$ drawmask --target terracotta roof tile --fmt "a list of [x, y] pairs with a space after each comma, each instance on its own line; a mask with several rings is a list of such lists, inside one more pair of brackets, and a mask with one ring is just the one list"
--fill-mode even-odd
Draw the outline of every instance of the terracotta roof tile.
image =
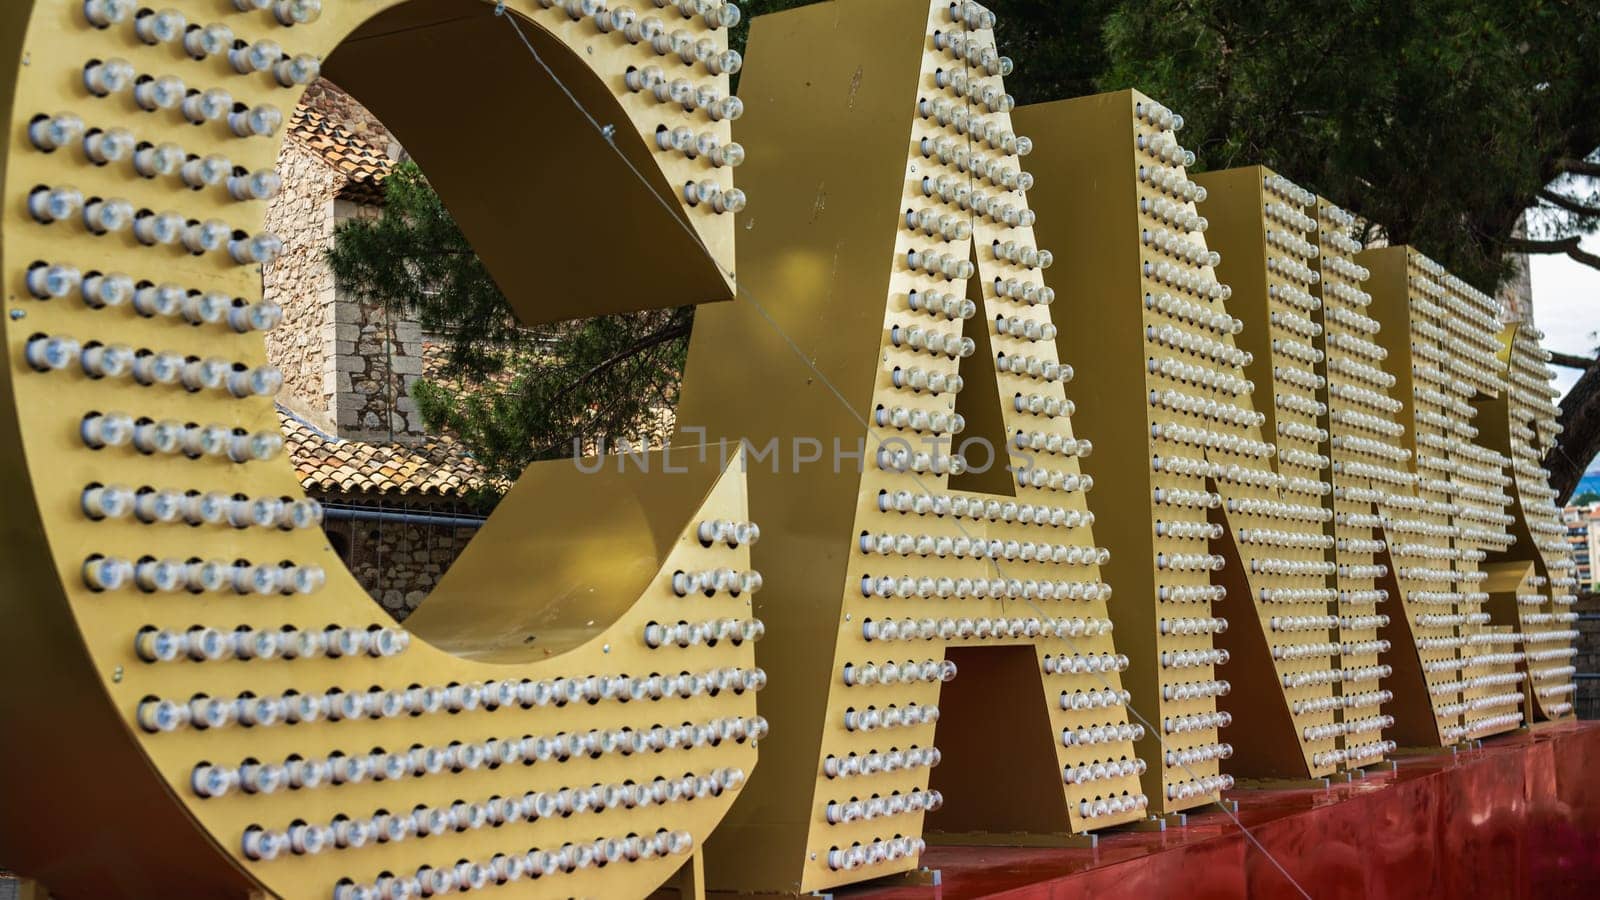
[[480, 488], [489, 483], [485, 470], [455, 439], [431, 437], [419, 445], [383, 444], [334, 438], [318, 430], [288, 412], [278, 410], [288, 455], [305, 490], [324, 493], [336, 492], [415, 496], [457, 497]]
[[330, 119], [321, 112], [305, 105], [296, 108], [289, 125], [289, 136], [322, 158], [328, 165], [348, 180], [339, 193], [341, 197], [365, 204], [378, 205], [383, 202], [382, 180], [393, 170], [395, 163], [388, 155], [344, 126]]

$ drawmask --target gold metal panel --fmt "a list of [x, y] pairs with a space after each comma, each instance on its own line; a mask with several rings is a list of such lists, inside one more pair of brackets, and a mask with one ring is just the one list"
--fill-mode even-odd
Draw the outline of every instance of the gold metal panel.
[[1484, 583], [1490, 574], [1479, 568], [1491, 551], [1503, 551], [1515, 538], [1507, 529], [1505, 457], [1479, 443], [1474, 401], [1498, 393], [1493, 301], [1449, 276], [1442, 267], [1408, 247], [1363, 251], [1357, 262], [1371, 272], [1372, 313], [1379, 321], [1406, 323], [1380, 334], [1387, 374], [1399, 396], [1411, 398], [1404, 424], [1413, 480], [1409, 491], [1392, 491], [1383, 502], [1387, 548], [1406, 618], [1395, 623], [1395, 654], [1385, 662], [1395, 667], [1400, 710], [1417, 709], [1416, 677], [1423, 679], [1437, 728], [1421, 730], [1419, 716], [1401, 714], [1397, 734], [1403, 743], [1452, 743], [1516, 727], [1522, 713], [1494, 713], [1494, 708], [1512, 703], [1495, 679], [1502, 664], [1521, 660], [1512, 635], [1483, 628], [1490, 620]]
[[[1168, 813], [1204, 804], [1233, 782], [1217, 765], [1236, 750], [1218, 739], [1217, 727], [1232, 720], [1215, 698], [1233, 688], [1240, 696], [1229, 700], [1261, 730], [1236, 771], [1261, 776], [1301, 776], [1333, 769], [1330, 761], [1310, 758], [1332, 748], [1331, 735], [1299, 734], [1291, 703], [1330, 694], [1326, 679], [1284, 688], [1269, 633], [1271, 613], [1252, 615], [1259, 623], [1229, 630], [1221, 617], [1242, 603], [1270, 608], [1292, 596], [1325, 605], [1331, 599], [1320, 548], [1325, 510], [1280, 492], [1287, 479], [1272, 468], [1276, 448], [1263, 437], [1266, 417], [1254, 409], [1245, 369], [1253, 355], [1236, 338], [1247, 326], [1231, 314], [1230, 289], [1218, 281], [1200, 207], [1208, 193], [1184, 173], [1192, 158], [1176, 141], [1182, 119], [1140, 93], [1128, 91], [1025, 108], [1017, 121], [1041, 140], [1036, 191], [1042, 238], [1061, 249], [1063, 302], [1074, 304], [1074, 326], [1057, 337], [1063, 355], [1080, 360], [1078, 406], [1086, 429], [1102, 438], [1102, 451], [1085, 464], [1121, 515], [1105, 520], [1101, 536], [1116, 558], [1141, 560], [1132, 568], [1113, 568], [1108, 576], [1122, 601], [1111, 605], [1121, 640], [1138, 664], [1127, 675], [1135, 707], [1160, 720], [1165, 733], [1159, 746], [1153, 735], [1142, 750], [1164, 764], [1147, 775], [1146, 788]], [[1255, 573], [1237, 561], [1257, 554], [1238, 550], [1241, 539], [1272, 549]], [[1244, 674], [1223, 682], [1216, 667], [1232, 656]], [[1332, 723], [1326, 704], [1301, 721]], [[1294, 668], [1317, 659], [1298, 647]]]
[[[1341, 715], [1347, 719], [1369, 719], [1394, 698], [1392, 668], [1381, 660], [1392, 652], [1394, 598], [1387, 586], [1392, 575], [1383, 528], [1383, 501], [1394, 492], [1409, 490], [1414, 480], [1405, 463], [1412, 454], [1400, 446], [1405, 427], [1397, 422], [1405, 404], [1389, 393], [1394, 380], [1382, 370], [1383, 348], [1373, 341], [1384, 325], [1370, 314], [1371, 297], [1362, 287], [1369, 273], [1352, 258], [1363, 249], [1355, 236], [1356, 217], [1327, 200], [1316, 197], [1314, 210], [1317, 282], [1312, 291], [1319, 303], [1314, 320], [1323, 330], [1315, 346], [1325, 354], [1319, 370], [1329, 414], [1334, 550], [1341, 644]], [[1345, 737], [1341, 744], [1348, 769], [1378, 763], [1395, 742], [1372, 735], [1366, 739]], [[1432, 722], [1431, 707], [1418, 679], [1412, 697], [1422, 711], [1411, 715], [1412, 721]], [[1389, 705], [1391, 718], [1399, 709]]]
[[[698, 313], [679, 417], [680, 433], [750, 444], [751, 505], [769, 532], [754, 559], [772, 579], [756, 610], [784, 639], [764, 643], [759, 660], [774, 681], [760, 708], [785, 740], [763, 748], [763, 766], [708, 849], [708, 881], [715, 887], [788, 892], [820, 890], [915, 868], [924, 835], [950, 840], [1007, 840], [1010, 832], [1060, 836], [1146, 816], [1124, 703], [1097, 551], [1078, 454], [1090, 448], [1075, 432], [1053, 341], [1045, 274], [1033, 255], [1035, 245], [993, 34], [982, 7], [925, 0], [839, 0], [756, 19], [741, 91], [750, 109], [737, 132], [752, 154], [740, 177], [762, 201], [739, 222], [742, 302]], [[970, 433], [980, 427], [1005, 442], [993, 463], [1015, 467], [1004, 490], [963, 489], [951, 481], [963, 452], [983, 464]], [[929, 788], [943, 797], [942, 809], [861, 816], [884, 798], [924, 796]], [[976, 390], [974, 424], [967, 432], [953, 421], [958, 395]], [[948, 687], [921, 669], [951, 662], [960, 670]], [[884, 679], [884, 663], [916, 663], [912, 678]], [[1040, 450], [1017, 450], [1016, 435], [1040, 435]], [[937, 746], [945, 760], [930, 773], [927, 752]], [[961, 344], [966, 328], [983, 339]]]
[[1576, 565], [1566, 538], [1567, 529], [1542, 463], [1557, 434], [1555, 398], [1559, 394], [1549, 385], [1554, 373], [1547, 367], [1548, 353], [1540, 345], [1541, 334], [1527, 322], [1506, 327], [1501, 334], [1506, 376], [1502, 397], [1479, 404], [1483, 442], [1510, 457], [1515, 501], [1509, 509], [1516, 519], [1511, 530], [1518, 540], [1507, 552], [1490, 556], [1500, 566], [1531, 565], [1533, 570], [1507, 595], [1511, 602], [1493, 604], [1494, 622], [1513, 625], [1523, 642], [1523, 663], [1532, 715], [1542, 720], [1571, 716], [1577, 613], [1571, 608], [1576, 602]]
[[[0, 374], [0, 492], [9, 502], [0, 579], [0, 715], [10, 736], [0, 790], [18, 814], [0, 823], [0, 859], [65, 896], [370, 895], [383, 876], [492, 884], [518, 870], [548, 872], [501, 890], [512, 896], [641, 896], [671, 876], [721, 817], [756, 760], [757, 717], [747, 531], [703, 543], [701, 524], [747, 519], [742, 476], [705, 461], [681, 475], [585, 474], [566, 462], [533, 467], [407, 630], [391, 625], [336, 559], [281, 452], [263, 343], [247, 316], [261, 313], [259, 267], [231, 253], [259, 229], [266, 204], [200, 179], [196, 158], [227, 157], [221, 175], [270, 170], [280, 143], [270, 133], [243, 137], [227, 122], [239, 109], [275, 109], [279, 128], [301, 93], [293, 82], [360, 28], [347, 59], [393, 77], [359, 89], [395, 122], [522, 313], [532, 320], [728, 296], [733, 218], [657, 194], [692, 177], [732, 188], [728, 169], [653, 147], [660, 123], [728, 136], [727, 124], [632, 94], [623, 84], [628, 66], [651, 64], [726, 92], [726, 80], [567, 10], [522, 0], [506, 9], [576, 91], [623, 127], [616, 139], [653, 184], [643, 186], [597, 139], [508, 29], [493, 42], [493, 6], [459, 1], [423, 55], [378, 24], [429, 24], [445, 4], [328, 3], [315, 21], [283, 24], [311, 4], [278, 3], [244, 12], [224, 0], [169, 0], [190, 27], [133, 6], [61, 2], [9, 4], [0, 16], [10, 133], [0, 156], [7, 202], [1, 216], [5, 365]], [[507, 136], [533, 121], [542, 140], [584, 147], [551, 168], [462, 137], [471, 123]], [[483, 107], [448, 82], [451, 67], [515, 80], [514, 115], [451, 118]], [[592, 230], [586, 240], [529, 243], [518, 218], [555, 201]], [[239, 73], [221, 28], [271, 62], [270, 40], [298, 67]], [[727, 33], [669, 10], [639, 10], [717, 52]], [[137, 143], [101, 166], [88, 157], [117, 128]], [[61, 146], [33, 122], [65, 114], [81, 117], [82, 135], [65, 119]], [[127, 273], [137, 294], [100, 291], [112, 273]], [[171, 143], [180, 172], [141, 152]], [[125, 198], [140, 224], [99, 216]], [[710, 573], [707, 590], [680, 591], [682, 574]], [[340, 818], [397, 827], [384, 841]], [[166, 223], [193, 245], [164, 241]]]
[[[1448, 474], [1456, 537], [1458, 588], [1463, 594], [1461, 631], [1467, 638], [1463, 668], [1466, 737], [1477, 738], [1513, 729], [1525, 723], [1520, 684], [1524, 676], [1514, 671], [1524, 662], [1517, 629], [1509, 624], [1491, 628], [1490, 594], [1486, 584], [1490, 573], [1481, 565], [1493, 555], [1504, 554], [1518, 542], [1512, 527], [1510, 458], [1497, 449], [1502, 442], [1483, 433], [1482, 407], [1499, 399], [1507, 370], [1502, 361], [1498, 301], [1445, 271], [1438, 280], [1443, 292], [1437, 313], [1413, 301], [1413, 332], [1413, 355], [1428, 337], [1438, 341], [1439, 363], [1447, 375], [1441, 389], [1450, 400], [1450, 414], [1458, 420], [1442, 470]], [[1422, 329], [1416, 318], [1418, 311], [1430, 316], [1434, 330]], [[1419, 468], [1429, 457], [1419, 448]], [[1418, 394], [1419, 403], [1434, 396]]]
[[[1356, 595], [1335, 579], [1364, 572], [1339, 567], [1334, 557], [1339, 540], [1338, 515], [1330, 465], [1328, 374], [1320, 263], [1312, 194], [1269, 168], [1255, 166], [1200, 174], [1193, 181], [1206, 189], [1207, 245], [1221, 254], [1218, 276], [1233, 289], [1227, 309], [1246, 323], [1237, 340], [1255, 358], [1244, 370], [1255, 384], [1268, 431], [1277, 447], [1272, 469], [1281, 477], [1282, 499], [1326, 509], [1324, 521], [1242, 530], [1243, 535], [1263, 535], [1235, 545], [1245, 572], [1289, 564], [1305, 571], [1299, 578], [1256, 576], [1251, 598], [1284, 586], [1300, 589], [1292, 601], [1257, 602], [1255, 609], [1270, 652], [1271, 669], [1253, 678], [1278, 685], [1305, 758], [1300, 776], [1329, 774], [1336, 768], [1375, 763], [1387, 748], [1380, 732], [1393, 721], [1379, 709], [1384, 699], [1378, 691], [1378, 653], [1388, 648], [1376, 632], [1388, 620], [1370, 603], [1349, 603]], [[1238, 772], [1272, 771], [1254, 760], [1258, 741], [1240, 745], [1234, 763]]]

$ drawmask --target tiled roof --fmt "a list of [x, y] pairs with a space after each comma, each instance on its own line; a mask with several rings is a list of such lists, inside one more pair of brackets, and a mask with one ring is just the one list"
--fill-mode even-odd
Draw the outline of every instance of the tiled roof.
[[338, 196], [360, 203], [375, 205], [383, 203], [382, 181], [394, 167], [394, 161], [369, 142], [317, 110], [303, 104], [296, 108], [289, 125], [289, 135], [318, 155], [347, 180]]
[[312, 492], [417, 497], [458, 497], [484, 486], [488, 480], [484, 469], [454, 439], [431, 437], [417, 445], [384, 444], [338, 439], [322, 432], [281, 408], [279, 412], [287, 453], [305, 490]]

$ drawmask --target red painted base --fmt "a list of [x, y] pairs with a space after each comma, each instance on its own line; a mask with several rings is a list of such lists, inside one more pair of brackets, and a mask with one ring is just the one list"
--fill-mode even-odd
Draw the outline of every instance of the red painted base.
[[1435, 898], [1592, 898], [1600, 896], [1600, 723], [1564, 723], [1487, 740], [1482, 749], [1399, 758], [1397, 768], [1325, 790], [1239, 790], [1227, 795], [1238, 802], [1237, 821], [1214, 807], [1190, 815], [1188, 826], [1160, 832], [1110, 833], [1093, 850], [954, 847], [932, 847], [922, 862], [943, 874], [940, 886], [857, 888], [847, 892], [853, 900], [918, 900], [1002, 897], [1012, 900], [1099, 900], [1110, 897], [1157, 898]]

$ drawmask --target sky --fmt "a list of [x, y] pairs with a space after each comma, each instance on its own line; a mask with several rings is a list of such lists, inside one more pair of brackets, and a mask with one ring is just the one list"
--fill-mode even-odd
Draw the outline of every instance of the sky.
[[[1536, 326], [1546, 334], [1542, 345], [1551, 350], [1592, 356], [1600, 342], [1600, 272], [1572, 260], [1564, 255], [1534, 255], [1530, 259], [1534, 320]], [[1572, 369], [1554, 367], [1556, 374], [1554, 385], [1564, 393], [1571, 387], [1581, 373]], [[1584, 239], [1583, 248], [1589, 252], [1600, 254], [1600, 234]]]

